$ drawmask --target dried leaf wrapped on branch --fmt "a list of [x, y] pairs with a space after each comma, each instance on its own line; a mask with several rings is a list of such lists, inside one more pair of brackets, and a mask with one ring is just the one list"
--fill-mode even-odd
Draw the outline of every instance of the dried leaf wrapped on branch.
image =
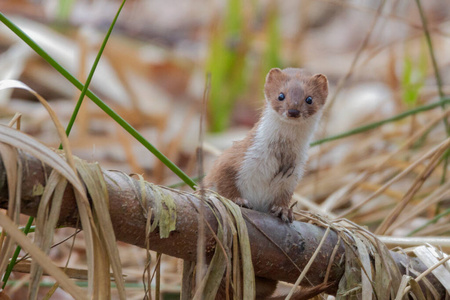
[[[448, 283], [444, 281], [450, 273], [444, 261], [426, 276], [419, 276], [429, 268], [429, 262], [422, 262], [420, 257], [410, 257], [404, 254], [390, 251], [371, 233], [345, 220], [330, 222], [318, 216], [305, 213], [304, 218], [309, 222], [298, 222], [288, 225], [273, 217], [255, 211], [238, 208], [232, 203], [214, 193], [205, 193], [204, 199], [199, 195], [154, 185], [145, 181], [141, 178], [135, 179], [121, 172], [102, 170], [96, 163], [92, 165], [76, 158], [75, 163], [81, 180], [87, 188], [84, 195], [91, 201], [91, 209], [94, 214], [94, 222], [90, 223], [95, 238], [94, 251], [110, 248], [106, 259], [102, 260], [103, 270], [110, 264], [120, 264], [113, 241], [117, 240], [145, 248], [148, 240], [148, 246], [152, 250], [193, 262], [197, 259], [198, 208], [203, 207], [205, 224], [205, 256], [210, 266], [202, 282], [195, 288], [202, 289], [189, 291], [189, 278], [185, 278], [184, 297], [190, 298], [189, 292], [214, 295], [222, 281], [223, 275], [228, 275], [227, 288], [242, 293], [244, 298], [253, 297], [253, 275], [283, 281], [306, 287], [323, 285], [315, 293], [325, 292], [341, 299], [347, 299], [361, 295], [367, 300], [375, 294], [381, 299], [401, 299], [404, 292], [413, 293], [419, 299], [444, 299]], [[0, 140], [13, 156], [5, 157], [6, 151], [1, 151], [2, 159], [0, 165], [0, 207], [7, 208], [20, 205], [21, 213], [37, 217], [43, 204], [51, 208], [44, 213], [47, 217], [52, 208], [44, 201], [50, 179], [56, 171], [59, 182], [64, 182], [68, 164], [63, 156], [59, 155], [22, 133], [10, 128], [1, 126]], [[52, 195], [60, 197], [60, 208], [54, 223], [60, 226], [78, 226], [80, 202], [76, 200], [71, 178], [67, 178], [68, 185], [60, 183], [61, 191], [56, 187]], [[62, 279], [52, 270], [54, 266], [42, 252], [19, 232], [9, 217], [0, 215], [1, 225], [12, 239], [29, 252], [33, 260], [58, 281]], [[71, 286], [60, 284], [64, 289], [69, 290]], [[14, 190], [17, 194], [12, 199], [10, 192]], [[88, 273], [96, 271], [88, 265]], [[441, 253], [443, 260], [448, 260], [448, 256]], [[418, 284], [413, 278], [417, 276], [421, 279]], [[78, 294], [77, 298], [84, 299], [84, 294]]]

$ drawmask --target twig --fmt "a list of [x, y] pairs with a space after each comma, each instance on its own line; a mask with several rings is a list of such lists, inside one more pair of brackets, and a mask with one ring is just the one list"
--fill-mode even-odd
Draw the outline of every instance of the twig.
[[439, 147], [430, 159], [430, 161], [426, 168], [419, 174], [415, 181], [407, 192], [402, 200], [395, 208], [385, 219], [380, 225], [375, 232], [377, 234], [384, 234], [388, 230], [390, 225], [396, 220], [401, 211], [409, 202], [415, 194], [418, 191], [429, 176], [434, 170], [440, 162], [440, 159], [450, 144], [450, 137]]
[[[424, 126], [417, 132], [405, 142], [396, 150], [392, 152], [386, 157], [379, 162], [373, 167], [362, 174], [357, 178], [346, 188], [345, 192], [334, 201], [335, 203], [339, 203], [348, 195], [355, 190], [358, 185], [362, 182], [368, 179], [371, 174], [379, 170], [387, 164], [393, 158], [404, 149], [411, 146], [414, 142], [422, 136], [439, 122], [441, 118], [446, 117], [450, 112], [450, 110], [446, 112], [441, 114], [439, 117], [432, 120]], [[355, 207], [351, 207], [347, 210], [339, 215], [340, 218], [346, 216], [369, 201], [374, 196], [368, 196], [370, 197], [358, 203]], [[329, 201], [326, 199], [325, 203]], [[433, 152], [429, 152], [430, 155]], [[424, 155], [421, 159], [426, 156]]]
[[364, 205], [382, 193], [390, 186], [408, 174], [425, 160], [434, 155], [438, 152], [442, 151], [443, 147], [449, 147], [450, 141], [447, 140], [435, 147], [410, 165], [404, 170], [391, 179], [376, 191], [368, 197], [338, 216], [343, 217], [348, 215]]
[[[205, 272], [205, 228], [205, 221], [204, 217], [205, 211], [204, 205], [200, 205], [199, 209], [198, 220], [198, 232], [197, 255], [196, 282], [196, 288], [200, 288], [202, 280], [204, 276]], [[206, 79], [205, 87], [203, 97], [201, 113], [199, 129], [199, 145], [197, 149], [197, 154], [198, 176], [202, 176], [204, 172], [203, 167], [203, 151], [202, 144], [203, 146], [204, 128], [204, 120], [206, 113], [206, 106], [209, 94], [211, 83], [211, 76], [208, 72]], [[202, 203], [205, 199], [205, 194], [203, 186], [203, 181], [199, 182], [200, 188], [199, 190]]]
[[316, 258], [330, 231], [330, 227], [327, 227], [327, 228], [316, 250], [301, 273], [294, 285], [287, 296], [286, 299], [287, 300], [291, 299], [292, 296], [298, 286], [306, 275], [312, 264]]
[[371, 37], [376, 24], [378, 21], [383, 9], [386, 2], [387, 1], [383, 0], [377, 10], [374, 18], [370, 26], [370, 28], [365, 37], [363, 41], [360, 45], [353, 60], [349, 69], [344, 77], [338, 82], [335, 93], [332, 96], [327, 103], [327, 109], [329, 110], [332, 106], [335, 100], [345, 84], [350, 77], [363, 51], [366, 47]]

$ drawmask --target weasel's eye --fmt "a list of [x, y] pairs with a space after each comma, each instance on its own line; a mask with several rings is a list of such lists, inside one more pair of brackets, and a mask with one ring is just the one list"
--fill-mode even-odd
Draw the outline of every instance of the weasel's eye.
[[278, 97], [279, 102], [280, 101], [283, 101], [285, 98], [285, 94], [284, 93], [280, 93]]
[[308, 96], [305, 100], [306, 103], [308, 104], [312, 104], [313, 100], [311, 96]]

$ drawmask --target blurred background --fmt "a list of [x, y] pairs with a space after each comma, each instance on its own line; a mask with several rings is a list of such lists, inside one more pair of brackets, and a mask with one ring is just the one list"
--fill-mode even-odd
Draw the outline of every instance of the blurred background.
[[[123, 8], [89, 88], [140, 132], [151, 143], [193, 178], [200, 176], [196, 155], [205, 86], [209, 88], [205, 127], [205, 173], [220, 152], [245, 135], [257, 120], [264, 102], [263, 87], [265, 76], [272, 67], [299, 67], [328, 76], [330, 87], [327, 109], [315, 139], [335, 135], [374, 121], [379, 121], [442, 99], [450, 92], [450, 2], [439, 0], [415, 1], [405, 0], [285, 0], [281, 1], [199, 0], [128, 0]], [[415, 169], [383, 188], [395, 175], [399, 174], [448, 137], [442, 118], [443, 109], [436, 108], [342, 139], [311, 148], [308, 171], [294, 198], [298, 203], [297, 208], [333, 217], [344, 216], [374, 231], [390, 211], [401, 202], [426, 165], [426, 159]], [[0, 11], [34, 40], [81, 82], [85, 81], [103, 39], [122, 1], [96, 0], [1, 0]], [[177, 184], [180, 180], [157, 159], [86, 97], [69, 140], [75, 155], [90, 161], [98, 161], [103, 168], [142, 174], [147, 181], [165, 185]], [[0, 79], [16, 79], [26, 84], [48, 100], [62, 122], [66, 127], [80, 92], [5, 26], [0, 23]], [[448, 236], [450, 232], [448, 166], [443, 162], [428, 174], [425, 182], [404, 208], [404, 218], [399, 218], [383, 234], [397, 236]], [[21, 130], [52, 147], [58, 147], [59, 140], [47, 112], [30, 93], [18, 90], [1, 90], [0, 95], [0, 124], [7, 124], [17, 111], [22, 113]], [[145, 250], [123, 244], [120, 249], [130, 299], [143, 299], [142, 275], [147, 256]], [[163, 257], [162, 286], [166, 300], [180, 290], [181, 264], [175, 258]], [[14, 299], [23, 299], [26, 292], [27, 275], [14, 273], [7, 293]], [[84, 262], [82, 238], [78, 238], [69, 266], [82, 268]], [[52, 251], [53, 259], [65, 263], [71, 243], [66, 241]], [[55, 243], [72, 234], [73, 230], [61, 228], [56, 236]], [[418, 3], [426, 20], [432, 47], [427, 39]], [[69, 299], [60, 288], [53, 299]], [[427, 129], [419, 137], [414, 135], [423, 128]], [[212, 75], [210, 85], [206, 74]], [[410, 139], [408, 146], [401, 146]], [[375, 192], [379, 194], [367, 200]]]

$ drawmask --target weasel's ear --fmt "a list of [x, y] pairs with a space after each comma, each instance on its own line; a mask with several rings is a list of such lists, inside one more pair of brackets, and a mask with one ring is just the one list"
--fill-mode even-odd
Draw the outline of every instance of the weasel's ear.
[[322, 74], [316, 74], [312, 76], [312, 81], [317, 91], [325, 98], [327, 97], [328, 93], [328, 81], [326, 76]]
[[266, 77], [266, 85], [275, 83], [280, 82], [285, 78], [285, 74], [283, 73], [281, 69], [277, 68], [272, 68]]
[[280, 92], [280, 87], [282, 86], [286, 79], [286, 75], [281, 69], [277, 68], [272, 68], [269, 72], [266, 78], [266, 81], [264, 87], [264, 92], [267, 100], [272, 99], [276, 99], [278, 96]]

